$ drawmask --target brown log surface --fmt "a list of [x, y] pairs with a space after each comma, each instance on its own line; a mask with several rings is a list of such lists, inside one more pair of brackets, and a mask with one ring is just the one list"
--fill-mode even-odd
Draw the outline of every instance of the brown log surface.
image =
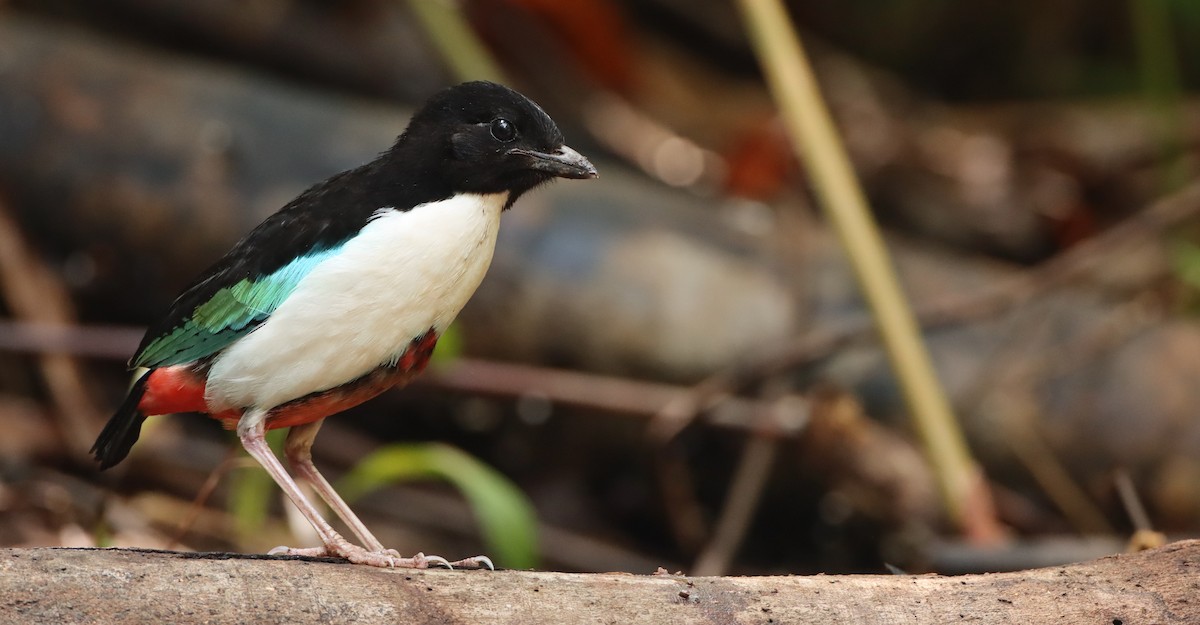
[[1193, 539], [1139, 554], [1114, 556], [1080, 564], [1011, 573], [961, 576], [821, 576], [701, 577], [508, 571], [384, 570], [325, 561], [249, 556], [112, 549], [0, 549], [0, 623], [193, 623], [238, 622], [273, 623], [521, 623], [823, 623], [827, 624], [1060, 623], [1108, 625], [1141, 625], [1200, 622], [1200, 542]]

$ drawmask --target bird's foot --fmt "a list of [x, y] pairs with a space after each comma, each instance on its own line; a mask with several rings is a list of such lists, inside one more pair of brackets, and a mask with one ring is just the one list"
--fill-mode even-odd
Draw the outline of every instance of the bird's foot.
[[334, 557], [346, 559], [352, 563], [387, 568], [403, 568], [424, 569], [432, 567], [482, 569], [495, 570], [491, 560], [485, 556], [477, 556], [452, 562], [435, 555], [427, 556], [421, 552], [410, 558], [402, 557], [394, 548], [380, 551], [371, 551], [343, 540], [330, 545], [308, 548], [294, 548], [280, 546], [270, 550], [269, 555], [286, 555], [316, 557]]
[[489, 557], [481, 555], [471, 557], [447, 563], [450, 568], [473, 569], [482, 569], [495, 570], [495, 566]]

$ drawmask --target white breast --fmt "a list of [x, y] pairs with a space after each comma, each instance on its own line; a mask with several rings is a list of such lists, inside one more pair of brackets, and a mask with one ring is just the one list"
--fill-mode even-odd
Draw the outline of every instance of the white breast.
[[249, 407], [270, 408], [313, 392], [341, 386], [389, 361], [413, 339], [429, 330], [444, 331], [478, 287], [492, 259], [501, 212], [507, 200], [507, 193], [483, 195], [459, 195], [447, 200], [420, 205], [406, 212], [381, 209], [367, 226], [336, 253], [313, 269], [266, 322], [217, 357], [209, 373], [206, 396], [210, 409]]

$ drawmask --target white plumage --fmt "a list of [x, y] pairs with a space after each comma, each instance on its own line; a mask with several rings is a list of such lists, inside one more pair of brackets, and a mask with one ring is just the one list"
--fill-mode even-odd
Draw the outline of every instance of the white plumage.
[[432, 328], [440, 334], [451, 323], [479, 285], [493, 257], [500, 216], [508, 198], [508, 192], [495, 194], [460, 194], [446, 200], [419, 205], [407, 211], [382, 208], [360, 232], [305, 276], [293, 292], [262, 325], [226, 349], [214, 360], [207, 380], [206, 401], [212, 410], [245, 407], [268, 409], [304, 395], [345, 384], [392, 360], [416, 338]]

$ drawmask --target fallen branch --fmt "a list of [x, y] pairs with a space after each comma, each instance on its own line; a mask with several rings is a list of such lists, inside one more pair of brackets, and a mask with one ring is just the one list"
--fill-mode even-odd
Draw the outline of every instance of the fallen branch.
[[1115, 556], [1080, 564], [1004, 574], [960, 576], [873, 576], [701, 577], [507, 571], [383, 570], [325, 561], [268, 557], [124, 550], [64, 549], [0, 549], [0, 621], [7, 623], [187, 623], [216, 622], [491, 623], [723, 623], [924, 624], [960, 622], [1013, 623], [1179, 624], [1200, 622], [1200, 602], [1194, 600], [1200, 572], [1200, 541], [1184, 541], [1139, 554]]

